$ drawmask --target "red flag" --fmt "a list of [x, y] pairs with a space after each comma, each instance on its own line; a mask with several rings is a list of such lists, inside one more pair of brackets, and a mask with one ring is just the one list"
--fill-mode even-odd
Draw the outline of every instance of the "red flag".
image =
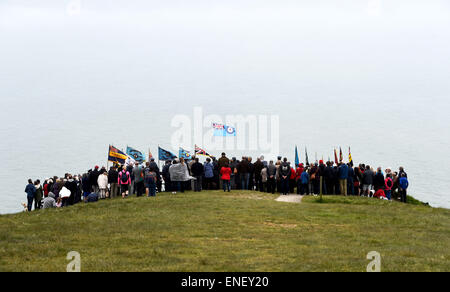
[[151, 160], [153, 157], [152, 153], [150, 152], [150, 148], [149, 150], [148, 161], [152, 161]]
[[334, 149], [335, 163], [338, 164], [338, 160], [337, 153], [336, 149]]
[[343, 161], [343, 153], [341, 147], [340, 148], [340, 163], [344, 162]]

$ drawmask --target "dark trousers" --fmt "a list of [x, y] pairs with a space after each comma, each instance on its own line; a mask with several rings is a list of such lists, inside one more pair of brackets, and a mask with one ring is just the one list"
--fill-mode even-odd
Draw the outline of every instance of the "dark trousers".
[[141, 182], [136, 182], [135, 184], [135, 188], [137, 196], [138, 197], [142, 196], [145, 191], [145, 188], [144, 181], [139, 181]]
[[300, 184], [300, 195], [304, 195], [306, 193], [308, 195], [309, 195], [308, 184]]
[[42, 201], [41, 200], [37, 201], [39, 200], [35, 200], [34, 204], [35, 202], [35, 210], [41, 209], [42, 205], [41, 207], [42, 204]]
[[248, 190], [249, 188], [249, 184], [250, 174], [248, 173], [242, 173], [241, 176], [241, 185], [243, 190]]
[[171, 180], [169, 178], [165, 178], [164, 180], [165, 184], [165, 192], [170, 192], [172, 191], [172, 187]]
[[287, 195], [289, 192], [289, 178], [281, 178], [281, 192], [283, 195]]
[[230, 180], [222, 180], [224, 193], [226, 191], [230, 192], [231, 188]]
[[27, 207], [28, 211], [31, 211], [32, 209], [33, 202], [34, 198], [32, 197], [28, 197], [27, 195]]
[[156, 196], [156, 191], [157, 187], [155, 182], [149, 182], [148, 185], [149, 194], [148, 195], [149, 197], [153, 197]]
[[276, 190], [276, 183], [275, 178], [268, 178], [267, 185], [267, 192], [270, 193], [274, 194]]
[[348, 190], [348, 195], [354, 195], [354, 182], [353, 178], [348, 178], [347, 182]]
[[296, 182], [296, 180], [294, 179], [290, 179], [289, 182], [289, 187], [290, 193], [294, 193]]
[[401, 197], [401, 202], [402, 202], [406, 203], [407, 201], [407, 191], [402, 189], [401, 190], [400, 188], [399, 193]]
[[172, 182], [175, 186], [175, 191], [180, 191], [178, 192], [184, 193], [185, 189], [185, 182], [183, 181], [175, 181], [177, 182]]
[[204, 177], [200, 176], [195, 176], [196, 180], [194, 182], [194, 192], [200, 192], [202, 189], [202, 178]]
[[326, 194], [330, 195], [334, 194], [334, 183], [330, 181], [327, 181], [325, 182], [326, 186]]

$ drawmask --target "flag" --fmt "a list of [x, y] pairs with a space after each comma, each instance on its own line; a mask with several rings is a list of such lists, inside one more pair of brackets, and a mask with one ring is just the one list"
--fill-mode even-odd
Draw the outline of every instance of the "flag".
[[131, 147], [127, 146], [127, 148], [126, 152], [128, 156], [132, 158], [135, 162], [142, 163], [145, 161], [145, 155], [141, 152]]
[[192, 157], [189, 151], [187, 151], [180, 147], [179, 150], [179, 156], [180, 158], [184, 158], [186, 160], [191, 160], [192, 158]]
[[338, 160], [337, 153], [336, 149], [334, 149], [335, 163], [338, 164], [339, 163]]
[[306, 146], [305, 148], [305, 161], [307, 166], [311, 165], [309, 163], [309, 162], [307, 150]]
[[295, 165], [297, 168], [300, 163], [299, 158], [297, 147], [298, 146], [295, 146]]
[[127, 158], [125, 162], [125, 165], [129, 166], [130, 165], [134, 165], [137, 161], [133, 158], [129, 156], [127, 156]]
[[163, 161], [172, 160], [176, 158], [178, 157], [172, 153], [171, 152], [161, 148], [161, 147], [158, 146], [158, 148], [159, 160]]
[[351, 153], [351, 150], [349, 146], [349, 163], [352, 168], [354, 165]]
[[216, 136], [221, 137], [236, 136], [236, 129], [233, 127], [222, 124], [217, 123], [213, 123], [213, 128], [214, 130], [213, 135]]
[[196, 145], [195, 146], [195, 155], [201, 155], [211, 157], [211, 155], [205, 151], [205, 150], [201, 148]]
[[339, 160], [341, 164], [343, 161], [343, 154], [342, 149], [340, 146], [340, 149]]
[[111, 145], [109, 147], [108, 157], [108, 161], [124, 164], [126, 160], [128, 157], [127, 155], [118, 149]]

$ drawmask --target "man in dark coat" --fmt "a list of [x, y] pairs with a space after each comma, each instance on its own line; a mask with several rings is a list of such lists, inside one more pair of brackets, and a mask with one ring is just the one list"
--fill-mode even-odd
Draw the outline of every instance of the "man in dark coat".
[[170, 177], [169, 169], [172, 164], [173, 163], [169, 160], [167, 161], [166, 161], [162, 171], [162, 176], [164, 181], [165, 187], [165, 192], [171, 192], [172, 190], [171, 182]]
[[204, 167], [202, 163], [200, 163], [198, 158], [195, 158], [194, 162], [191, 167], [191, 171], [192, 175], [195, 179], [194, 186], [194, 192], [200, 192], [202, 189], [202, 180], [204, 173]]
[[263, 191], [262, 186], [262, 181], [261, 172], [264, 167], [264, 165], [260, 158], [258, 158], [254, 165], [254, 174], [256, 189], [256, 191], [260, 190]]

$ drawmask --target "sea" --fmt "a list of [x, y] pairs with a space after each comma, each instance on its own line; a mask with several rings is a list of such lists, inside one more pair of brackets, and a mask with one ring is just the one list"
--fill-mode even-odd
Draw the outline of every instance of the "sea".
[[[450, 37], [449, 3], [442, 1], [417, 2], [405, 1], [342, 1], [341, 6], [333, 2], [279, 1], [193, 1], [189, 5], [180, 1], [166, 3], [152, 1], [89, 1], [43, 1], [37, 4], [26, 1], [1, 1], [0, 13], [0, 214], [22, 212], [21, 202], [26, 202], [25, 187], [29, 178], [34, 180], [67, 173], [82, 174], [97, 165], [107, 166], [108, 145], [126, 150], [127, 145], [157, 157], [158, 146], [178, 153], [177, 135], [180, 131], [179, 121], [193, 122], [184, 131], [193, 137], [184, 147], [192, 151], [195, 143], [217, 157], [224, 150], [229, 157], [247, 155], [257, 157], [266, 151], [260, 147], [207, 147], [207, 143], [194, 137], [200, 126], [206, 138], [211, 127], [208, 115], [225, 120], [226, 115], [240, 115], [247, 117], [278, 118], [276, 150], [293, 161], [296, 144], [303, 162], [307, 148], [310, 161], [333, 158], [333, 150], [341, 147], [346, 160], [350, 146], [354, 162], [396, 170], [403, 165], [410, 180], [409, 194], [433, 207], [450, 208], [450, 154]], [[227, 141], [251, 137], [251, 126], [245, 132], [237, 126], [236, 137], [226, 137]], [[196, 111], [199, 107], [203, 115], [201, 124], [195, 124]]]

